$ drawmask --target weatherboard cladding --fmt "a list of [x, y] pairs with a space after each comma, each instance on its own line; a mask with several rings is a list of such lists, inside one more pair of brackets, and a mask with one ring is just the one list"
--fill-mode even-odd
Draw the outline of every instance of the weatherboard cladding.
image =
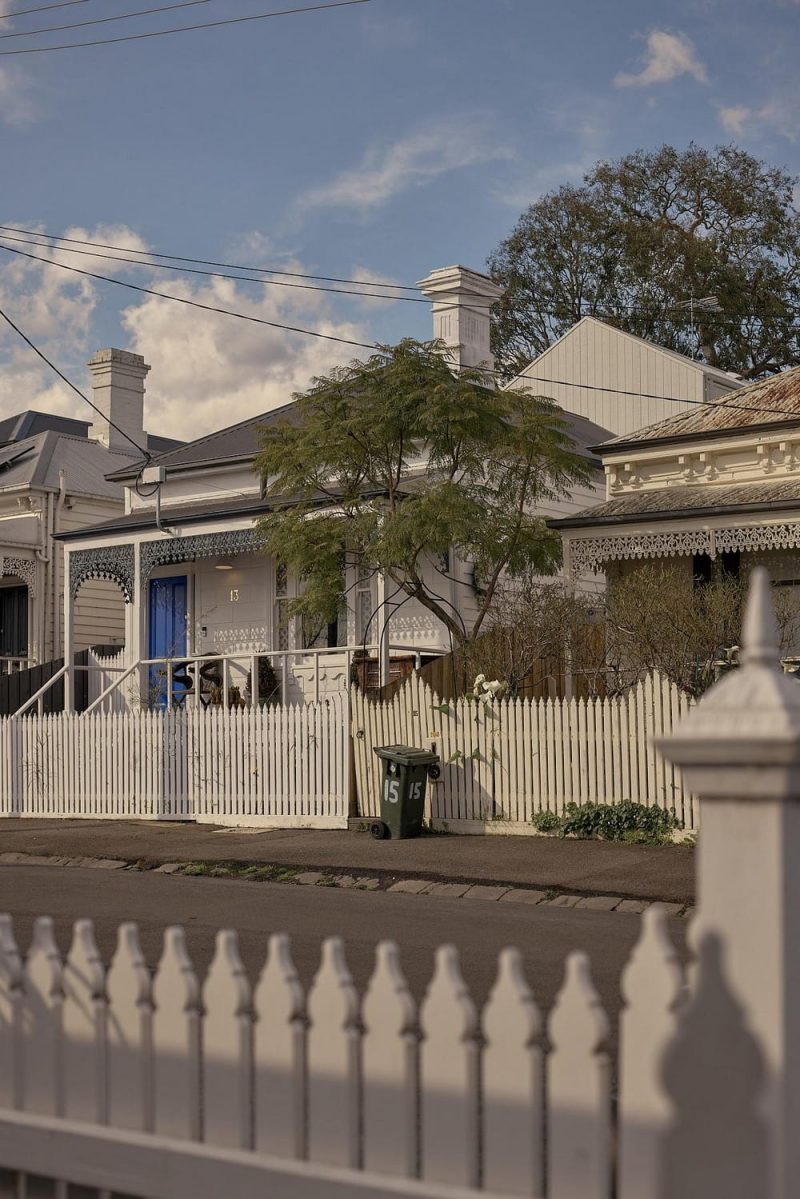
[[800, 424], [800, 367], [796, 367], [765, 379], [754, 382], [711, 404], [693, 407], [693, 409], [631, 433], [627, 433], [604, 443], [600, 448], [609, 451], [625, 446], [699, 436], [790, 423]]

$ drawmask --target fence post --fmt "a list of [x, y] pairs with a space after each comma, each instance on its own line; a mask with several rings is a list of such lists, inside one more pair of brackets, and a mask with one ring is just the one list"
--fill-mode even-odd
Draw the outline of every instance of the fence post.
[[[668, 736], [656, 742], [666, 759], [680, 768], [686, 788], [700, 799], [701, 813], [697, 866], [698, 911], [691, 936], [701, 956], [696, 991], [685, 1026], [710, 1006], [711, 983], [716, 986], [722, 1012], [727, 987], [740, 1008], [743, 1030], [755, 1034], [764, 1062], [764, 1089], [754, 1097], [754, 1109], [766, 1126], [769, 1183], [762, 1192], [772, 1199], [787, 1199], [800, 1193], [800, 938], [797, 934], [797, 913], [800, 909], [800, 686], [780, 670], [777, 629], [767, 573], [759, 567], [753, 573], [742, 639], [741, 669], [726, 675]], [[711, 1073], [723, 1101], [731, 1082], [730, 1046], [720, 1043]], [[740, 1178], [747, 1179], [753, 1139], [730, 1134], [730, 1153], [741, 1158]], [[699, 1176], [711, 1178], [715, 1166], [709, 1160], [694, 1163]], [[742, 1184], [727, 1193], [727, 1199], [744, 1195]], [[713, 1138], [709, 1138], [704, 1157], [712, 1154]], [[717, 1197], [717, 1190], [706, 1185], [705, 1195]], [[719, 971], [713, 960], [718, 945]]]

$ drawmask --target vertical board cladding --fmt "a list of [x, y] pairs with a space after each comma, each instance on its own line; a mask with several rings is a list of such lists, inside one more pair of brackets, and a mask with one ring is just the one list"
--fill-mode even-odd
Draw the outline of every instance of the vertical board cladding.
[[236, 825], [333, 828], [347, 828], [349, 773], [348, 695], [335, 694], [315, 704], [245, 710], [214, 708], [190, 710], [28, 715], [0, 719], [0, 744], [5, 750], [0, 768], [0, 816], [147, 818], [203, 821]]
[[464, 697], [444, 702], [416, 673], [390, 699], [376, 702], [354, 689], [350, 700], [359, 815], [368, 818], [380, 815], [381, 765], [374, 748], [401, 743], [438, 752], [441, 760], [441, 778], [428, 783], [425, 815], [430, 822], [453, 831], [532, 832], [534, 816], [543, 810], [561, 815], [567, 804], [636, 802], [673, 811], [685, 830], [697, 828], [697, 806], [676, 772], [655, 750], [652, 739], [668, 734], [688, 709], [689, 701], [673, 684], [657, 676], [648, 676], [620, 696], [574, 700], [517, 698], [488, 701]]

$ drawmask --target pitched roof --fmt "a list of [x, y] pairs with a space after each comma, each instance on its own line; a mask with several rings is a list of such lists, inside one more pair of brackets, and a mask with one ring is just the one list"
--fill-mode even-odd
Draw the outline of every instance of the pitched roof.
[[90, 422], [35, 410], [27, 410], [0, 420], [0, 443], [19, 441], [50, 430], [80, 437], [88, 437]]
[[[154, 462], [168, 470], [180, 471], [205, 468], [210, 465], [253, 460], [261, 449], [260, 433], [263, 428], [283, 422], [297, 423], [298, 403], [293, 401], [280, 407], [209, 434], [156, 457]], [[565, 411], [562, 415], [566, 423], [567, 431], [579, 448], [588, 454], [589, 449], [605, 438], [609, 432], [586, 417]], [[108, 476], [110, 480], [125, 481], [135, 478], [143, 464], [140, 460], [132, 462]]]
[[[268, 412], [260, 414], [189, 442], [159, 455], [155, 461], [169, 470], [181, 470], [204, 467], [210, 464], [248, 460], [255, 457], [261, 448], [259, 436], [260, 430], [281, 420], [291, 420], [296, 404], [292, 402]], [[141, 461], [136, 461], [108, 477], [119, 481], [135, 477], [142, 465]]]
[[786, 424], [800, 424], [800, 367], [796, 367], [764, 379], [756, 381], [712, 403], [700, 405], [643, 429], [611, 439], [597, 448], [608, 450], [649, 442], [681, 440], [699, 436], [704, 438], [724, 432]]
[[698, 513], [759, 512], [788, 507], [800, 506], [800, 479], [786, 479], [766, 482], [753, 482], [734, 485], [696, 485], [682, 484], [666, 488], [629, 492], [610, 500], [566, 517], [549, 520], [548, 525], [555, 528], [575, 528], [622, 524], [645, 516], [651, 521], [674, 519], [686, 516], [697, 518]]
[[527, 379], [530, 371], [567, 339], [573, 336], [580, 327], [586, 324], [599, 325], [619, 336], [646, 347], [655, 353], [664, 355], [719, 381], [732, 389], [739, 387], [739, 381], [736, 375], [712, 366], [704, 362], [692, 359], [685, 355], [638, 336], [600, 319], [590, 316], [584, 316], [533, 360], [509, 383], [504, 385], [504, 389], [511, 389], [516, 381]]
[[131, 459], [124, 453], [110, 450], [97, 441], [81, 435], [73, 436], [48, 429], [34, 436], [0, 446], [0, 491], [17, 487], [29, 487], [57, 491], [60, 484], [59, 473], [65, 470], [67, 490], [72, 493], [122, 500], [121, 488], [107, 479], [109, 469]]

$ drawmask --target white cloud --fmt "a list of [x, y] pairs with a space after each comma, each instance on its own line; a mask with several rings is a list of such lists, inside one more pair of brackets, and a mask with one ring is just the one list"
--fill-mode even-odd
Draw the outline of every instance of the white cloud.
[[374, 298], [362, 298], [358, 303], [367, 311], [385, 308], [397, 303], [401, 293], [392, 291], [392, 285], [398, 285], [399, 281], [386, 275], [381, 275], [363, 266], [354, 266], [350, 272], [349, 277], [356, 283], [363, 284], [365, 293], [374, 296], [380, 293], [384, 297], [379, 300]]
[[[299, 335], [188, 307], [155, 297], [148, 297], [124, 310], [121, 320], [129, 336], [129, 348], [143, 355], [152, 368], [148, 379], [146, 421], [148, 430], [188, 440], [288, 402], [294, 392], [306, 388], [314, 374], [325, 374], [335, 365], [369, 353], [355, 346]], [[358, 322], [334, 319], [326, 293], [268, 287], [245, 287], [228, 280], [215, 279], [197, 284], [182, 279], [159, 282], [158, 289], [209, 305], [231, 309], [280, 323], [303, 327], [360, 342], [372, 340]]]
[[[31, 340], [79, 386], [85, 382], [85, 362], [92, 350], [92, 321], [97, 303], [97, 284], [92, 280], [46, 265], [52, 260], [101, 271], [110, 264], [92, 255], [87, 258], [45, 247], [37, 247], [11, 242], [15, 248], [35, 255], [44, 262], [19, 256], [0, 254], [0, 305]], [[6, 415], [34, 408], [91, 420], [91, 411], [33, 352], [5, 323], [0, 322], [0, 414]], [[126, 226], [106, 225], [88, 229], [73, 227], [64, 231], [65, 236], [141, 249], [147, 248], [141, 238]], [[35, 223], [7, 218], [7, 224], [35, 230]]]
[[685, 34], [655, 29], [648, 33], [642, 69], [637, 74], [620, 73], [615, 76], [614, 83], [616, 87], [643, 86], [669, 82], [687, 73], [700, 83], [707, 83], [707, 73], [705, 65], [698, 59], [693, 43]]
[[471, 122], [446, 121], [427, 126], [400, 139], [390, 146], [381, 148], [373, 147], [366, 153], [359, 166], [341, 173], [328, 183], [311, 189], [299, 201], [301, 208], [341, 207], [359, 210], [363, 212], [379, 207], [409, 188], [423, 186], [441, 175], [508, 156], [508, 151], [492, 138], [485, 122], [477, 118]]
[[[121, 333], [108, 332], [109, 318], [117, 318], [121, 292], [80, 276], [30, 259], [0, 255], [0, 305], [76, 385], [88, 389], [87, 359], [95, 349], [111, 344], [143, 354], [152, 369], [148, 377], [145, 420], [148, 430], [188, 440], [288, 402], [293, 392], [305, 389], [315, 374], [325, 374], [336, 364], [368, 354], [368, 350], [239, 320], [153, 296], [138, 297], [120, 312]], [[336, 316], [339, 304], [368, 304], [298, 287], [240, 284], [230, 280], [185, 278], [137, 264], [127, 268], [96, 256], [79, 257], [60, 250], [19, 246], [41, 257], [143, 283], [165, 293], [366, 344], [372, 341], [365, 324]], [[92, 411], [41, 362], [16, 334], [0, 321], [0, 417], [33, 408], [91, 420]], [[254, 232], [238, 243], [244, 261], [279, 263], [286, 271], [308, 272], [303, 262], [276, 252], [269, 240]], [[126, 226], [105, 225], [90, 229], [65, 229], [64, 236], [144, 250], [147, 243]], [[376, 276], [361, 266], [352, 275], [372, 285]], [[30, 221], [7, 219], [7, 224], [34, 229]], [[105, 332], [96, 331], [101, 319]]]
[[0, 68], [0, 122], [9, 127], [25, 126], [35, 121], [39, 115], [39, 109], [33, 97], [30, 82], [23, 71], [5, 66]]
[[744, 105], [733, 105], [727, 107], [723, 106], [719, 108], [719, 119], [724, 129], [735, 136], [740, 136], [744, 134], [746, 125], [752, 116], [752, 109]]

